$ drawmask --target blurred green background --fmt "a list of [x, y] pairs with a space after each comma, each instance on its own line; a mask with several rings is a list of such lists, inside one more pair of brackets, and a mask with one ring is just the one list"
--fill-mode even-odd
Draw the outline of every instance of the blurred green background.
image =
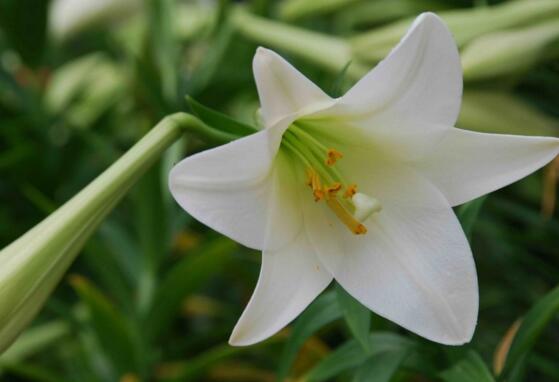
[[[3, 248], [62, 204], [110, 165], [167, 113], [188, 109], [185, 96], [249, 124], [258, 125], [258, 101], [250, 64], [258, 44], [278, 51], [330, 94], [339, 95], [390, 51], [419, 12], [431, 10], [447, 21], [461, 50], [466, 85], [458, 127], [487, 132], [559, 136], [559, 0], [472, 1], [468, 0], [255, 0], [246, 2], [157, 0], [0, 0], [0, 244]], [[173, 202], [166, 187], [169, 168], [181, 158], [212, 146], [210, 142], [187, 136], [172, 146], [101, 226], [32, 325], [0, 359], [0, 379], [8, 381], [397, 381], [559, 381], [559, 289], [553, 289], [559, 284], [559, 216], [555, 208], [559, 160], [526, 179], [456, 210], [470, 236], [479, 275], [480, 291], [479, 323], [472, 343], [461, 347], [447, 347], [424, 340], [365, 310], [334, 285], [288, 328], [261, 344], [245, 348], [231, 348], [226, 341], [250, 296], [259, 272], [260, 253], [243, 248], [194, 221]]]

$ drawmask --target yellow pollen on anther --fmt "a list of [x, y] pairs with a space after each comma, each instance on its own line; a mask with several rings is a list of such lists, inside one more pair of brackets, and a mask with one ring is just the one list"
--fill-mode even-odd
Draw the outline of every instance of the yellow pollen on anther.
[[338, 182], [336, 182], [332, 184], [332, 185], [324, 187], [324, 191], [326, 195], [326, 197], [331, 198], [335, 198], [337, 194], [341, 189], [342, 188], [342, 184]]
[[331, 198], [326, 200], [328, 206], [336, 215], [354, 234], [359, 235], [367, 233], [367, 228], [363, 224], [358, 221], [340, 204], [338, 200], [334, 198]]
[[333, 166], [336, 162], [339, 159], [343, 158], [343, 154], [340, 152], [332, 148], [327, 150], [327, 157], [325, 163], [329, 166]]
[[352, 184], [348, 186], [347, 187], [343, 197], [347, 198], [350, 198], [357, 193], [357, 186], [356, 184]]

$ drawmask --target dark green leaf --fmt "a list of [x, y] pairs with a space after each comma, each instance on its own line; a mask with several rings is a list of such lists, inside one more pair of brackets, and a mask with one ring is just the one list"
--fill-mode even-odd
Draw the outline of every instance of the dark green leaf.
[[406, 357], [408, 352], [405, 348], [404, 350], [398, 350], [382, 352], [374, 355], [367, 359], [357, 370], [354, 376], [353, 382], [389, 382], [398, 369], [400, 365]]
[[140, 368], [140, 363], [138, 358], [139, 342], [136, 336], [140, 332], [133, 330], [134, 328], [130, 323], [101, 291], [84, 278], [75, 275], [71, 280], [72, 285], [87, 308], [89, 314], [86, 322], [91, 325], [103, 349], [113, 362], [120, 375], [136, 371]]
[[278, 380], [284, 380], [288, 374], [300, 348], [306, 340], [314, 334], [317, 330], [339, 318], [343, 315], [337, 300], [337, 296], [333, 291], [322, 295], [314, 301], [298, 319], [293, 327], [290, 337], [286, 344], [280, 359], [277, 375]]
[[458, 217], [462, 225], [464, 231], [469, 240], [471, 236], [472, 230], [475, 223], [478, 217], [481, 208], [487, 197], [488, 196], [482, 196], [463, 205], [459, 207], [458, 212]]
[[369, 340], [371, 351], [369, 355], [363, 352], [360, 344], [355, 340], [350, 340], [330, 354], [318, 363], [304, 378], [308, 381], [327, 381], [345, 371], [360, 366], [369, 359], [374, 356], [388, 352], [407, 352], [413, 347], [414, 343], [410, 340], [396, 334], [379, 332], [376, 332], [369, 335]]
[[469, 351], [465, 357], [454, 365], [449, 369], [441, 373], [441, 378], [447, 382], [493, 382], [495, 381], [491, 373], [488, 369], [485, 363], [475, 351]]
[[537, 302], [529, 311], [524, 318], [513, 340], [506, 359], [505, 366], [502, 373], [505, 376], [512, 372], [512, 370], [522, 363], [525, 357], [530, 351], [545, 328], [557, 314], [559, 310], [559, 286], [552, 290], [544, 297]]
[[224, 238], [219, 238], [198, 251], [189, 254], [172, 268], [166, 275], [160, 284], [156, 293], [155, 302], [148, 318], [148, 331], [150, 338], [160, 335], [165, 329], [169, 328], [185, 297], [192, 293], [211, 277], [223, 269], [230, 259], [230, 254], [238, 248], [234, 242]]
[[212, 128], [236, 135], [240, 137], [252, 134], [257, 131], [255, 127], [239, 122], [224, 114], [209, 108], [201, 104], [188, 95], [186, 99], [194, 114], [200, 118], [204, 122]]
[[341, 70], [336, 76], [333, 82], [332, 89], [331, 87], [330, 95], [333, 97], [338, 97], [342, 95], [344, 81], [347, 80], [347, 72], [351, 64], [351, 60], [345, 64], [345, 65]]
[[362, 346], [365, 352], [369, 352], [370, 351], [368, 338], [370, 329], [371, 313], [369, 309], [364, 306], [350, 295], [338, 284], [336, 286], [336, 290], [338, 302], [343, 312], [345, 320], [353, 336]]

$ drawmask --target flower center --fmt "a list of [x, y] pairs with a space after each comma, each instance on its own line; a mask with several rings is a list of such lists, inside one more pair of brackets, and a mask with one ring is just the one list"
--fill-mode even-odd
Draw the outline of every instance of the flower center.
[[285, 132], [282, 138], [281, 145], [298, 159], [302, 163], [306, 173], [306, 185], [310, 187], [315, 202], [324, 202], [345, 225], [356, 235], [365, 234], [367, 230], [363, 223], [370, 215], [381, 210], [381, 205], [376, 199], [358, 191], [357, 184], [348, 182], [342, 175], [335, 164], [344, 157], [343, 153], [334, 148], [329, 148], [324, 145], [312, 135], [295, 122]]

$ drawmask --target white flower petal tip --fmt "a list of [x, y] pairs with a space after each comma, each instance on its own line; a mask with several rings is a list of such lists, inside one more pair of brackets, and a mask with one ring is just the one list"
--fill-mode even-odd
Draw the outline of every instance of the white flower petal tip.
[[471, 290], [468, 297], [462, 297], [458, 300], [452, 301], [448, 306], [452, 311], [447, 315], [438, 317], [439, 321], [435, 323], [425, 332], [420, 332], [414, 327], [407, 329], [429, 340], [446, 345], [455, 346], [460, 346], [470, 342], [474, 334], [477, 323], [479, 298], [478, 297], [477, 285]]
[[252, 297], [235, 327], [229, 340], [230, 344], [234, 346], [247, 346], [265, 340], [276, 333], [288, 324], [304, 310], [328, 285], [333, 278], [322, 265], [314, 254], [305, 233], [301, 232], [296, 240], [282, 249], [273, 252], [267, 251], [263, 252], [262, 266], [258, 282]]
[[260, 99], [263, 119], [266, 127], [270, 127], [290, 115], [295, 115], [304, 110], [308, 110], [320, 105], [326, 104], [332, 99], [316, 85], [284, 59], [273, 51], [259, 46], [256, 51], [253, 61], [253, 70], [256, 84]]
[[559, 155], [559, 138], [479, 133], [460, 129], [453, 128], [447, 130], [443, 137], [430, 153], [414, 164], [418, 171], [425, 175], [445, 196], [452, 206], [459, 205], [508, 185], [519, 180], [544, 166]]

